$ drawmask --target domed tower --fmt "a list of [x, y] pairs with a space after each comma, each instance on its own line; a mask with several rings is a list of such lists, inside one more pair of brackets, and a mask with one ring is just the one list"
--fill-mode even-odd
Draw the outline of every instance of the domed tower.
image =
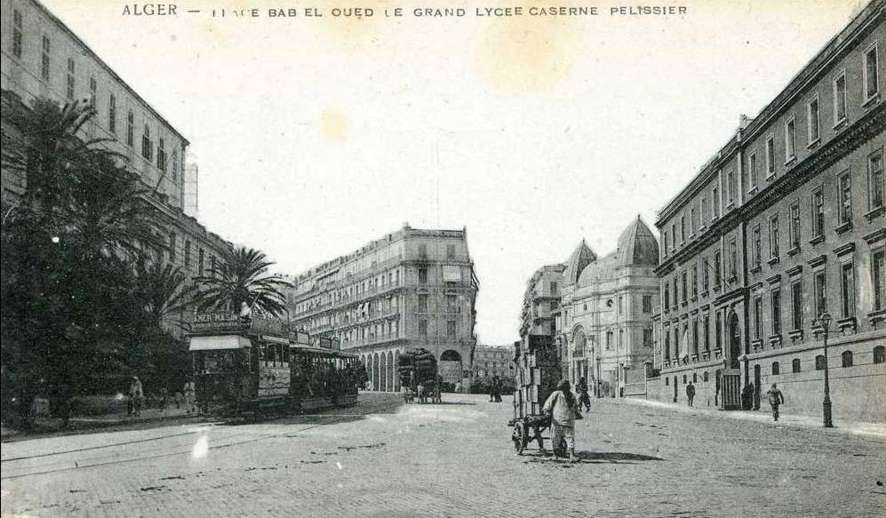
[[597, 259], [596, 255], [587, 245], [583, 238], [580, 243], [570, 256], [566, 264], [566, 268], [563, 274], [565, 285], [573, 285], [577, 283], [581, 273], [589, 264]]
[[618, 240], [616, 255], [617, 266], [621, 267], [628, 266], [650, 266], [654, 267], [658, 265], [659, 254], [658, 241], [650, 229], [639, 216], [622, 232]]

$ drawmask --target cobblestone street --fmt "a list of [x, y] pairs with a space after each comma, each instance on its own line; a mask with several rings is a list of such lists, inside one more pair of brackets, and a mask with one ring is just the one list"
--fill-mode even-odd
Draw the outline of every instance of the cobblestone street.
[[494, 516], [883, 516], [886, 504], [886, 438], [844, 432], [732, 419], [722, 415], [684, 412], [611, 400], [596, 401], [592, 412], [577, 424], [576, 441], [582, 462], [571, 464], [539, 456], [533, 444], [524, 456], [515, 456], [506, 424], [512, 413], [510, 397], [500, 404], [488, 403], [485, 396], [447, 395], [445, 405], [403, 405], [393, 395], [363, 394], [357, 407], [333, 413], [238, 426], [199, 424], [26, 440], [2, 445], [2, 512], [4, 516]]

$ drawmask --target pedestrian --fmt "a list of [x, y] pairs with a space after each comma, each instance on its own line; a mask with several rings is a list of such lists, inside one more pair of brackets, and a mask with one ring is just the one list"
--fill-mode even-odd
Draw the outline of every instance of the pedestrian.
[[579, 404], [584, 406], [586, 412], [590, 411], [591, 404], [588, 389], [588, 385], [585, 377], [581, 377], [577, 386], [577, 390], [579, 395]]
[[503, 386], [503, 380], [496, 376], [494, 379], [493, 392], [494, 390], [494, 402], [502, 402], [501, 394]]
[[189, 378], [186, 382], [183, 389], [184, 393], [186, 413], [196, 412], [196, 387], [193, 379]]
[[571, 462], [576, 462], [574, 438], [574, 423], [577, 418], [581, 418], [579, 413], [578, 404], [570, 388], [570, 383], [566, 378], [559, 382], [556, 390], [547, 398], [542, 410], [551, 417], [552, 437], [552, 443], [555, 455], [559, 452], [561, 441], [565, 440]]
[[457, 381], [455, 385], [454, 390], [457, 393], [461, 393], [462, 391], [462, 386], [461, 381]]
[[419, 403], [422, 404], [426, 403], [425, 390], [424, 386], [422, 383], [418, 383], [417, 388], [417, 394]]
[[160, 398], [160, 409], [162, 414], [165, 416], [169, 401], [168, 389], [164, 386], [160, 388], [159, 400]]
[[691, 380], [686, 387], [686, 393], [688, 402], [688, 406], [693, 407], [693, 402], [695, 395], [696, 389]]
[[493, 377], [489, 382], [488, 391], [489, 389], [489, 402], [494, 402], [495, 400], [495, 388], [497, 381], [497, 376], [493, 376]]
[[143, 387], [141, 382], [137, 376], [133, 376], [129, 391], [130, 400], [132, 405], [132, 412], [135, 417], [139, 417], [144, 396]]
[[744, 387], [741, 394], [742, 410], [753, 410], [753, 401], [755, 390], [753, 383], [750, 383]]
[[784, 403], [784, 398], [783, 394], [777, 387], [775, 383], [773, 383], [770, 390], [767, 393], [768, 400], [771, 407], [773, 417], [774, 421], [778, 421], [779, 417], [779, 406]]

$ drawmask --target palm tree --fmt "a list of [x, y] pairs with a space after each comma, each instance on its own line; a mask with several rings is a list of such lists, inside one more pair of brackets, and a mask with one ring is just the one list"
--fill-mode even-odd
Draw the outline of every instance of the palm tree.
[[12, 102], [9, 117], [13, 130], [4, 124], [2, 139], [2, 168], [18, 174], [24, 179], [24, 193], [18, 204], [11, 209], [3, 208], [3, 359], [16, 379], [23, 417], [28, 422], [30, 403], [40, 383], [80, 382], [82, 377], [96, 372], [95, 366], [111, 364], [95, 360], [101, 356], [119, 355], [117, 351], [139, 324], [142, 315], [133, 297], [132, 269], [129, 262], [145, 246], [158, 246], [153, 210], [146, 200], [150, 194], [137, 177], [120, 165], [120, 156], [99, 146], [103, 140], [87, 139], [81, 129], [96, 113], [88, 104], [70, 103], [62, 107], [46, 99], [36, 99], [29, 108], [19, 102]]
[[151, 190], [144, 186], [135, 174], [120, 166], [107, 154], [95, 154], [86, 167], [77, 174], [70, 188], [72, 192], [71, 201], [61, 210], [61, 219], [64, 223], [66, 238], [88, 260], [126, 256], [137, 258], [149, 250], [156, 250], [165, 247], [159, 224], [159, 213], [147, 202], [152, 194]]
[[10, 102], [9, 119], [18, 132], [3, 132], [3, 150], [2, 157], [4, 169], [14, 171], [26, 178], [22, 208], [33, 210], [40, 209], [44, 217], [51, 217], [56, 209], [67, 204], [70, 184], [79, 167], [84, 165], [95, 153], [114, 154], [97, 147], [104, 139], [83, 140], [81, 129], [96, 113], [90, 105], [78, 102], [68, 103], [61, 107], [53, 101], [38, 97], [29, 108], [20, 102]]
[[255, 307], [265, 313], [278, 317], [285, 313], [285, 296], [280, 290], [292, 285], [275, 275], [267, 274], [268, 268], [274, 264], [263, 252], [250, 248], [238, 246], [226, 251], [220, 263], [210, 275], [194, 279], [200, 288], [197, 306], [198, 310], [221, 309], [239, 309], [243, 303], [251, 307]]
[[[186, 309], [188, 305], [192, 303], [196, 291], [194, 285], [187, 282], [187, 276], [180, 268], [170, 263], [163, 263], [139, 260], [136, 267], [136, 283], [139, 300], [144, 302], [144, 308], [149, 324], [156, 328], [160, 328], [164, 320]], [[180, 326], [182, 322], [176, 322]]]

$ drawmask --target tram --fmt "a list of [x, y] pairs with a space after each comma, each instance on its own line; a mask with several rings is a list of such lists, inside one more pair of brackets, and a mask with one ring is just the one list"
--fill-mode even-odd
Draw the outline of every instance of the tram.
[[209, 313], [197, 315], [188, 336], [198, 403], [204, 412], [231, 415], [260, 415], [280, 414], [354, 405], [357, 400], [357, 386], [362, 368], [358, 356], [338, 350], [334, 341], [324, 337], [312, 337], [306, 332], [289, 333], [284, 322], [276, 319], [244, 318], [234, 314]]

